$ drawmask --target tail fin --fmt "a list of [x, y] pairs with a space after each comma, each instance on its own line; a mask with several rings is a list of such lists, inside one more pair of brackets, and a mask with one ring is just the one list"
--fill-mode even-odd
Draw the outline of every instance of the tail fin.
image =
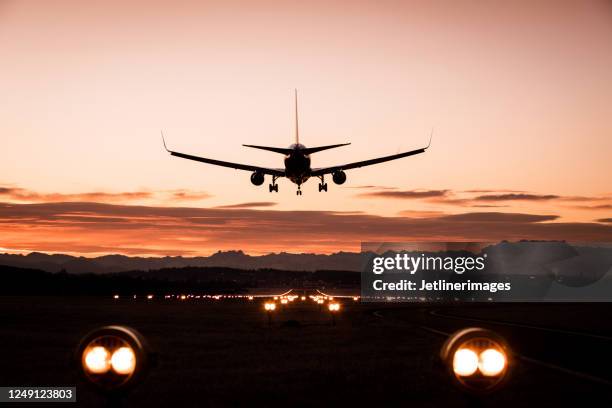
[[295, 91], [295, 143], [298, 144], [299, 144], [299, 135], [298, 116], [298, 100], [297, 89], [293, 90]]

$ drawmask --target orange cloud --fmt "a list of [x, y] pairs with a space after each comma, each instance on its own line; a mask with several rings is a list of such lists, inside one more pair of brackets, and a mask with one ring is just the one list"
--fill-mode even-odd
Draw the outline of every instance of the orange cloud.
[[0, 204], [0, 247], [10, 250], [77, 253], [94, 255], [112, 253], [140, 255], [182, 254], [186, 255], [209, 254], [218, 250], [241, 249], [248, 253], [257, 254], [282, 251], [327, 253], [341, 251], [359, 251], [361, 241], [389, 241], [398, 242], [414, 240], [427, 241], [483, 241], [531, 239], [564, 239], [572, 241], [608, 241], [612, 233], [612, 225], [600, 223], [558, 223], [558, 216], [494, 212], [441, 215], [420, 218], [408, 217], [387, 217], [358, 213], [323, 211], [283, 211], [271, 210], [143, 206], [96, 203], [57, 203], [15, 204]]

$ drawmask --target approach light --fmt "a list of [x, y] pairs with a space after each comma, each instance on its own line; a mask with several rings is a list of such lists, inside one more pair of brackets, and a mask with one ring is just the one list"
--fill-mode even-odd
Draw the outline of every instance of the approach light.
[[252, 296], [248, 296], [248, 300], [251, 301], [255, 298]]
[[338, 303], [329, 303], [328, 307], [330, 312], [336, 312], [340, 310], [340, 304]]
[[305, 301], [306, 299], [306, 297], [305, 296], [301, 296], [301, 301]]
[[116, 294], [116, 295], [113, 296], [114, 299], [119, 299], [120, 296]]
[[276, 304], [272, 302], [268, 302], [264, 304], [264, 307], [266, 311], [271, 312], [275, 310], [276, 308]]
[[356, 296], [354, 297], [353, 298], [354, 301], [358, 301], [359, 299], [360, 298]]
[[107, 326], [93, 331], [82, 339], [76, 351], [75, 358], [78, 369], [86, 380], [105, 393], [114, 393], [129, 389], [139, 381], [147, 372], [151, 364], [151, 352], [143, 336], [135, 330], [124, 326]]
[[280, 302], [282, 304], [287, 304], [288, 302], [289, 301], [285, 298], [282, 298]]
[[441, 349], [440, 358], [447, 366], [453, 382], [464, 390], [474, 394], [488, 394], [502, 387], [509, 377], [511, 362], [511, 352], [507, 343], [501, 336], [490, 330], [479, 328], [466, 328], [451, 335]]

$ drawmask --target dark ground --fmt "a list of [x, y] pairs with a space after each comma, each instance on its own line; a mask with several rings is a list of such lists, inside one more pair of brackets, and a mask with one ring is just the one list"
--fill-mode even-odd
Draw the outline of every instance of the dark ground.
[[[83, 383], [70, 363], [73, 351], [82, 336], [95, 327], [111, 324], [125, 324], [140, 330], [159, 354], [159, 364], [126, 401], [130, 407], [229, 406], [401, 406], [454, 407], [477, 406], [494, 407], [517, 406], [609, 406], [612, 399], [612, 372], [609, 368], [612, 354], [612, 305], [604, 304], [514, 304], [486, 304], [448, 307], [444, 306], [359, 304], [346, 300], [336, 326], [332, 327], [327, 313], [311, 302], [296, 302], [276, 313], [273, 327], [268, 327], [261, 301], [181, 301], [62, 297], [0, 297], [0, 386], [27, 386], [77, 385], [77, 403], [68, 406], [104, 406], [104, 400]], [[449, 383], [446, 374], [436, 361], [445, 333], [468, 326], [490, 327], [503, 334], [519, 355], [507, 387], [481, 401], [470, 400]], [[299, 321], [299, 327], [286, 327], [280, 323], [293, 319]], [[489, 320], [502, 321], [507, 324], [490, 324]]]

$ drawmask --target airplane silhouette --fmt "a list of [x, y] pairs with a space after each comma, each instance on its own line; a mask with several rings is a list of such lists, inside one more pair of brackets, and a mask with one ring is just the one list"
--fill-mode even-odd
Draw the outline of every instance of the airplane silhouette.
[[331, 174], [334, 183], [339, 185], [344, 184], [347, 178], [344, 171], [385, 162], [423, 153], [430, 147], [432, 134], [426, 147], [410, 151], [382, 157], [323, 168], [311, 168], [310, 154], [338, 147], [349, 145], [351, 143], [345, 143], [308, 148], [299, 142], [298, 107], [297, 90], [295, 90], [295, 143], [286, 148], [251, 145], [242, 146], [284, 154], [284, 168], [269, 168], [223, 161], [196, 156], [169, 150], [166, 145], [163, 133], [162, 138], [165, 149], [173, 156], [219, 166], [254, 172], [251, 176], [251, 184], [258, 186], [264, 184], [264, 175], [272, 175], [272, 182], [269, 186], [269, 192], [278, 192], [277, 179], [283, 177], [287, 178], [298, 186], [297, 195], [302, 195], [301, 187], [311, 176], [320, 178], [319, 192], [323, 191], [327, 192], [327, 184], [324, 180], [325, 174]]

